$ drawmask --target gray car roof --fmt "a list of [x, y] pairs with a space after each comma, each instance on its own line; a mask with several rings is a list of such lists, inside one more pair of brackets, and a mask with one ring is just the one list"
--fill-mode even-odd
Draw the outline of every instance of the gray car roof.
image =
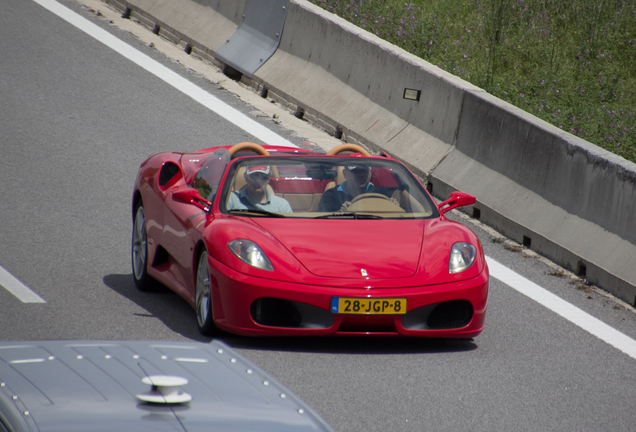
[[[319, 416], [281, 384], [222, 342], [214, 340], [210, 343], [183, 343], [136, 341], [52, 341], [0, 343], [0, 432], [2, 422], [15, 431], [198, 431], [328, 431], [332, 430]], [[165, 375], [187, 378], [188, 383], [180, 388], [192, 396], [192, 401], [186, 404], [166, 405], [140, 402], [135, 396], [149, 391], [151, 387], [141, 382], [144, 376]]]

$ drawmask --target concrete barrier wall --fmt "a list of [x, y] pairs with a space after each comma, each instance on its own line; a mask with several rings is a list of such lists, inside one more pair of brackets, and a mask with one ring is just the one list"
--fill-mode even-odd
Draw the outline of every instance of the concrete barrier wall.
[[636, 172], [634, 165], [587, 142], [571, 135], [489, 95], [466, 93], [455, 149], [436, 169], [430, 178], [434, 191], [443, 196], [459, 188], [478, 197], [477, 209], [482, 220], [508, 236], [559, 263], [632, 304], [636, 293], [636, 242], [634, 229], [636, 218]]
[[474, 160], [487, 166], [518, 184], [540, 195], [553, 204], [600, 226], [636, 245], [636, 171], [633, 164], [590, 143], [565, 132], [507, 104], [487, 94], [467, 92], [464, 99], [462, 117], [455, 148]]
[[241, 22], [246, 0], [102, 0], [123, 11], [129, 9], [131, 19], [137, 19], [151, 29], [156, 29], [160, 35], [176, 43], [189, 44], [195, 53], [213, 61], [216, 52], [234, 33]]
[[[279, 50], [247, 82], [301, 114], [310, 121], [348, 142], [357, 142], [388, 151], [427, 179], [435, 195], [443, 199], [454, 190], [462, 190], [475, 195], [479, 201], [470, 210], [485, 223], [570, 269], [631, 304], [636, 304], [636, 165], [562, 131], [506, 103], [420, 59], [303, 0], [290, 0]], [[212, 56], [239, 23], [245, 0], [108, 0], [121, 3], [167, 27], [187, 43], [196, 42]], [[402, 99], [405, 88], [421, 90], [420, 102]]]

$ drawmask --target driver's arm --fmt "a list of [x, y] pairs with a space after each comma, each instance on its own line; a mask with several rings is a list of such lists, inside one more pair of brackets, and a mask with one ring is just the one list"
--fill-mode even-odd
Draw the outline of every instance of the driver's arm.
[[342, 205], [344, 201], [344, 199], [341, 195], [336, 189], [337, 188], [332, 188], [325, 192], [321, 198], [319, 205], [318, 211], [325, 212], [331, 212], [338, 211]]

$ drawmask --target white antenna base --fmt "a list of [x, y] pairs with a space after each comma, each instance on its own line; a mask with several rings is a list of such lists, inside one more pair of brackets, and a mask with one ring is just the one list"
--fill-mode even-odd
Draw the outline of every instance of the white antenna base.
[[149, 392], [136, 395], [140, 401], [161, 404], [177, 404], [190, 402], [192, 399], [191, 395], [180, 390], [179, 387], [187, 384], [188, 380], [182, 377], [159, 375], [144, 377], [142, 380], [143, 383], [152, 386]]

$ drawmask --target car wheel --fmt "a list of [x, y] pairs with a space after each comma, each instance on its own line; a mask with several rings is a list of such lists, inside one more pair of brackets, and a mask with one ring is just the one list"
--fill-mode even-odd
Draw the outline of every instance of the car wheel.
[[144, 207], [141, 201], [135, 206], [135, 213], [133, 225], [132, 242], [131, 252], [133, 276], [136, 287], [142, 291], [153, 291], [156, 287], [156, 281], [147, 274], [147, 261], [148, 257], [147, 248], [147, 236]]
[[208, 254], [204, 250], [199, 257], [196, 276], [196, 289], [195, 293], [196, 309], [197, 322], [200, 333], [206, 336], [213, 336], [219, 332], [213, 320], [212, 307], [212, 296], [210, 279], [209, 275], [208, 258]]

